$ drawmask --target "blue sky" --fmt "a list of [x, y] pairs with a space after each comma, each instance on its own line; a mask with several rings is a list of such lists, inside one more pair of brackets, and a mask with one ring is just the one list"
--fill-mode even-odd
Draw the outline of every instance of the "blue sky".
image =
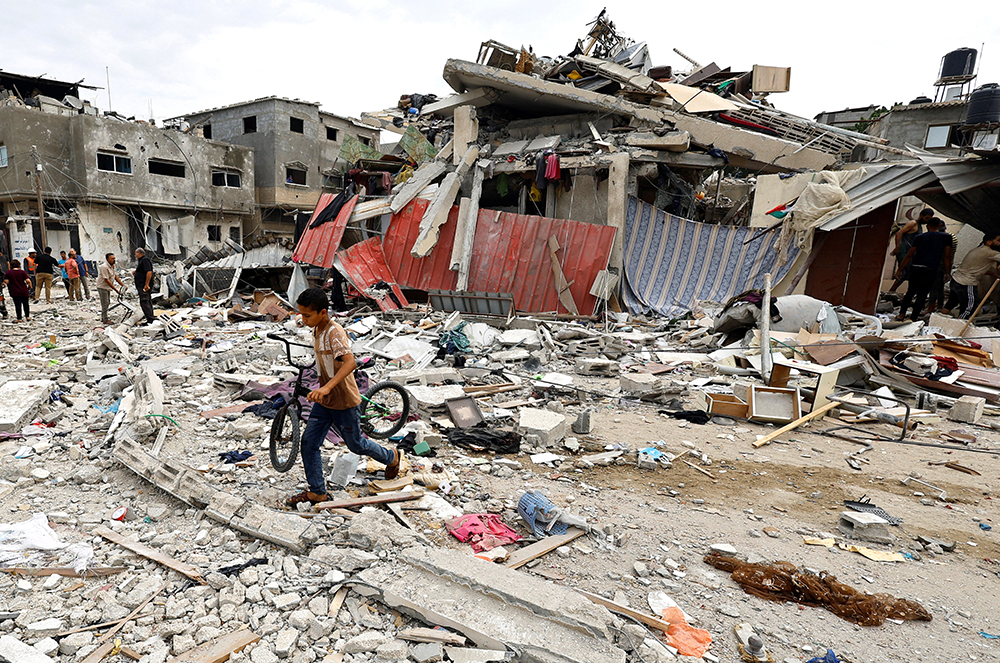
[[[126, 115], [162, 118], [273, 94], [323, 103], [324, 110], [350, 115], [392, 106], [401, 94], [450, 92], [440, 75], [447, 58], [475, 59], [480, 43], [491, 38], [513, 46], [532, 45], [539, 55], [566, 54], [606, 3], [585, 1], [570, 3], [387, 2], [378, 0], [327, 3], [293, 0], [285, 2], [245, 1], [104, 2], [90, 3], [50, 0], [44, 3], [5, 3], [5, 37], [8, 47], [0, 66], [7, 71], [106, 86], [105, 67], [109, 67], [112, 108]], [[613, 5], [608, 14], [623, 35], [648, 43], [655, 64], [687, 66], [671, 49], [675, 47], [698, 60], [744, 70], [755, 64], [792, 67], [792, 92], [770, 97], [778, 108], [809, 117], [825, 110], [908, 101], [921, 94], [931, 96], [942, 54], [959, 47], [985, 45], [978, 84], [1000, 81], [1000, 3], [976, 1], [962, 3], [961, 19], [941, 17], [941, 4], [848, 2], [819, 4], [784, 2], [748, 3], [722, 0], [711, 3], [632, 2]], [[107, 90], [84, 94], [101, 109], [108, 109]]]

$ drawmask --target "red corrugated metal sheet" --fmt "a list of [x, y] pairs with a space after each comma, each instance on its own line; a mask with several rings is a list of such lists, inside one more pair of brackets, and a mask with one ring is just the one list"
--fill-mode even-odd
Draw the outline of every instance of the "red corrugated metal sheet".
[[[334, 260], [348, 222], [360, 196], [353, 196], [343, 207], [335, 220], [328, 221], [315, 229], [307, 228], [301, 237], [292, 256], [292, 261], [327, 268], [333, 267]], [[310, 218], [310, 223], [334, 199], [335, 195], [330, 193], [322, 194], [314, 211]]]
[[[566, 312], [558, 301], [547, 244], [549, 236], [555, 236], [561, 248], [557, 254], [567, 281], [574, 283], [570, 289], [581, 314], [592, 315], [598, 299], [588, 293], [598, 273], [607, 266], [615, 235], [615, 227], [535, 216], [521, 215], [480, 209], [471, 263], [468, 291], [512, 293], [517, 311], [528, 312]], [[409, 254], [419, 231], [419, 223], [429, 202], [418, 198], [394, 216], [384, 242], [385, 258], [401, 286], [423, 290], [454, 290], [458, 274], [449, 269], [458, 209], [454, 206], [447, 222], [441, 227], [439, 241], [430, 254], [420, 260]]]
[[[370, 296], [368, 289], [381, 281], [391, 284], [394, 293], [401, 306], [405, 307], [408, 303], [400, 289], [391, 271], [387, 265], [385, 256], [382, 249], [381, 238], [374, 237], [339, 252], [337, 255], [346, 274], [355, 287]], [[376, 301], [382, 311], [398, 308], [392, 297], [387, 296]]]

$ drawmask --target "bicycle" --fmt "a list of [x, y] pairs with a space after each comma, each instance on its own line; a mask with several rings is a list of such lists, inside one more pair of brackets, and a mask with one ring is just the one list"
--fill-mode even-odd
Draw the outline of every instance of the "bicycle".
[[[363, 433], [375, 439], [386, 439], [394, 435], [406, 424], [410, 411], [410, 398], [403, 385], [393, 381], [381, 381], [369, 387], [366, 369], [373, 367], [375, 362], [372, 356], [358, 359], [355, 375], [359, 383], [359, 391], [363, 391], [360, 409], [360, 426]], [[293, 342], [277, 334], [268, 333], [267, 338], [285, 343], [287, 360], [298, 372], [290, 399], [277, 412], [271, 426], [269, 445], [269, 455], [272, 466], [279, 472], [286, 472], [294, 465], [299, 453], [303, 420], [300, 399], [306, 397], [311, 390], [302, 384], [304, 373], [315, 366], [315, 361], [305, 365], [296, 363], [292, 360], [291, 345], [313, 349], [313, 346]]]

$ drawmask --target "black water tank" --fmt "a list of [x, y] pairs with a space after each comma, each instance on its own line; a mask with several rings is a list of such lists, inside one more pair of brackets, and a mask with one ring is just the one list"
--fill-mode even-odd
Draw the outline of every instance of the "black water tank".
[[977, 54], [977, 50], [970, 48], [960, 48], [945, 55], [942, 60], [940, 74], [939, 78], [947, 78], [959, 76], [970, 76], [974, 73]]
[[928, 97], [922, 95], [912, 100], [908, 105], [929, 104], [933, 101]]
[[992, 123], [1000, 123], [1000, 86], [994, 83], [982, 85], [971, 94], [968, 105], [965, 125], [974, 125]]

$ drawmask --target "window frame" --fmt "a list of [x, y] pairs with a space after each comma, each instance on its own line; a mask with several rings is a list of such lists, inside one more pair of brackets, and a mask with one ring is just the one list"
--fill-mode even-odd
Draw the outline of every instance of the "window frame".
[[[286, 175], [285, 182], [286, 186], [308, 186], [308, 172], [307, 170], [286, 166]], [[302, 173], [302, 182], [292, 181], [288, 182], [292, 172], [298, 173]]]
[[[116, 173], [126, 175], [132, 175], [133, 173], [131, 157], [107, 151], [97, 150], [97, 170], [101, 172]], [[113, 169], [101, 168], [100, 161], [100, 157], [108, 157], [112, 159]], [[127, 164], [127, 170], [120, 169], [119, 166]]]
[[[243, 134], [245, 135], [255, 133], [258, 131], [257, 117], [258, 116], [254, 115], [242, 117], [243, 127]], [[248, 123], [252, 123], [252, 129], [248, 129]]]
[[[223, 168], [211, 168], [210, 173], [211, 185], [214, 187], [223, 188], [242, 189], [242, 173], [236, 171]], [[216, 182], [216, 175], [223, 175], [223, 184], [217, 184]], [[234, 186], [231, 182], [232, 177], [238, 178], [238, 184]]]
[[[158, 158], [149, 158], [147, 161], [147, 171], [152, 175], [171, 177], [177, 179], [186, 179], [187, 175], [187, 170], [186, 166], [183, 162], [179, 162]], [[150, 168], [154, 164], [175, 168], [180, 168], [181, 174], [172, 174], [165, 172], [155, 172]]]
[[[303, 118], [299, 118], [294, 116], [289, 116], [289, 130], [291, 133], [304, 134], [304, 126], [305, 122]], [[295, 127], [298, 122], [298, 131]]]
[[[339, 134], [339, 130], [335, 127], [326, 125], [326, 140], [335, 142], [338, 141]], [[330, 136], [332, 131], [332, 137]]]
[[0, 145], [0, 168], [8, 166], [8, 153], [6, 145]]
[[[222, 225], [209, 224], [207, 227], [207, 233], [208, 241], [213, 242], [222, 242]], [[213, 233], [215, 236], [213, 239]]]
[[[953, 130], [953, 126], [949, 124], [942, 124], [938, 125], [928, 125], [925, 134], [924, 145], [924, 149], [945, 149], [950, 147]], [[936, 129], [947, 129], [947, 133], [945, 137], [944, 144], [940, 144], [930, 145], [931, 132]]]

